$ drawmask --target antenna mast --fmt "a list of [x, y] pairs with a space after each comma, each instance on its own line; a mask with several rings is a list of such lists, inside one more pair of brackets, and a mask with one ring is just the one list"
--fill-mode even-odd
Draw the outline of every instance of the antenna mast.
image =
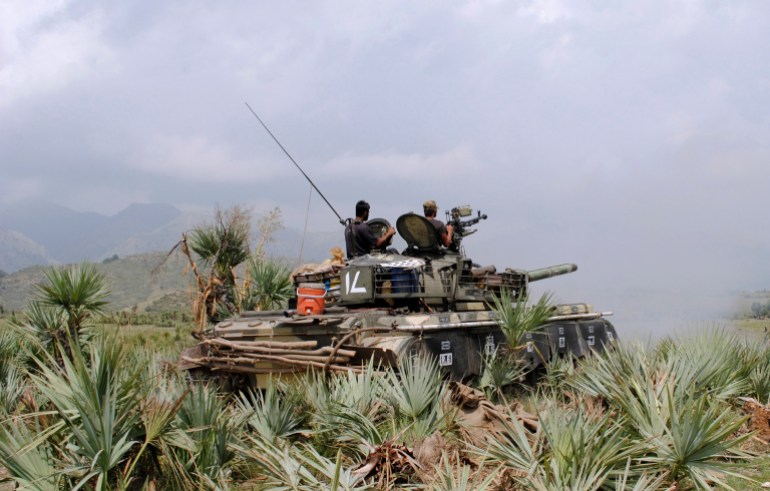
[[346, 222], [338, 213], [309, 177], [298, 164], [265, 124], [247, 102], [245, 104], [247, 107], [267, 132], [307, 180], [315, 191], [320, 195], [325, 202], [338, 218], [340, 224], [345, 225]]

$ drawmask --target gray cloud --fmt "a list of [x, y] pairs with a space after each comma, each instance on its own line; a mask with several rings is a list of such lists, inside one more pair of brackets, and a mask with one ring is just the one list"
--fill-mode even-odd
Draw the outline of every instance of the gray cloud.
[[[165, 201], [192, 208], [242, 202], [264, 209], [279, 205], [288, 222], [303, 223], [309, 187], [242, 104], [248, 100], [345, 217], [362, 196], [373, 203], [373, 212], [391, 219], [433, 197], [444, 208], [468, 202], [491, 214], [480, 234], [468, 239], [468, 248], [497, 264], [535, 267], [566, 260], [581, 263], [580, 273], [562, 281], [565, 291], [583, 285], [620, 290], [628, 286], [694, 288], [766, 286], [768, 267], [758, 264], [770, 248], [770, 235], [762, 223], [770, 178], [767, 102], [770, 84], [770, 59], [762, 55], [770, 13], [763, 2], [650, 1], [603, 4], [558, 1], [398, 2], [164, 2], [153, 6], [137, 1], [112, 4], [82, 0], [63, 0], [42, 6], [25, 2], [7, 2], [0, 31], [0, 196], [3, 203], [44, 199], [83, 210], [116, 211], [135, 201]], [[337, 220], [317, 196], [311, 200], [311, 230], [333, 230]]]

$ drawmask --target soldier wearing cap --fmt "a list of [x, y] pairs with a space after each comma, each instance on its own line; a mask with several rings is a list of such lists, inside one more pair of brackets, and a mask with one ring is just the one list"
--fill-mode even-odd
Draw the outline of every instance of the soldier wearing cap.
[[423, 203], [424, 214], [427, 219], [432, 223], [436, 230], [437, 235], [441, 244], [446, 247], [449, 247], [452, 242], [453, 229], [452, 225], [446, 225], [441, 221], [436, 218], [438, 208], [436, 202], [433, 200], [428, 200]]

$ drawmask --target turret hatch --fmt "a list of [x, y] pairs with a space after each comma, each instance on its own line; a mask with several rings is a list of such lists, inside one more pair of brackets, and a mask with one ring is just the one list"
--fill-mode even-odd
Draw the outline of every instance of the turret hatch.
[[426, 218], [420, 215], [413, 213], [407, 213], [398, 218], [396, 224], [396, 228], [399, 234], [406, 242], [409, 249], [414, 251], [423, 252], [436, 252], [440, 250], [437, 232], [432, 223]]

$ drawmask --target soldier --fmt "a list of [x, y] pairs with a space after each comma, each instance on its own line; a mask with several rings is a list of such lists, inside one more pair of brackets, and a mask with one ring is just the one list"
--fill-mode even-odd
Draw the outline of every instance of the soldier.
[[438, 210], [436, 202], [433, 200], [424, 201], [423, 207], [425, 216], [433, 225], [439, 238], [439, 242], [445, 247], [449, 247], [452, 242], [453, 229], [452, 225], [446, 225], [441, 221], [436, 218], [437, 210]]
[[369, 217], [369, 212], [370, 206], [365, 200], [359, 200], [356, 205], [356, 217], [354, 221], [348, 223], [345, 229], [345, 239], [348, 259], [371, 253], [372, 249], [378, 248], [387, 243], [390, 238], [395, 234], [395, 229], [391, 226], [386, 233], [379, 238], [376, 237], [368, 227], [366, 223]]

